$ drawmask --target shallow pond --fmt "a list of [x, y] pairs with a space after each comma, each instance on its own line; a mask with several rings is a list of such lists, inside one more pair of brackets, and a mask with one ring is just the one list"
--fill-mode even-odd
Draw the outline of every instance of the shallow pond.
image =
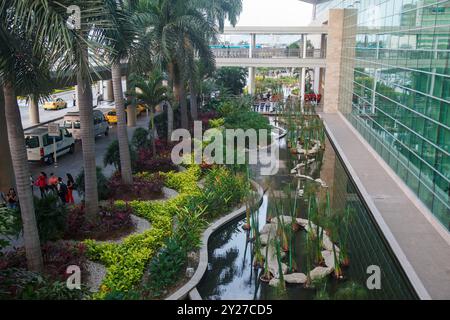
[[[329, 140], [327, 140], [325, 150], [318, 155], [317, 160], [305, 172], [315, 179], [319, 178], [326, 182], [330, 197], [331, 212], [352, 207], [352, 218], [348, 225], [349, 234], [348, 247], [350, 266], [344, 269], [345, 280], [337, 280], [330, 275], [322, 287], [326, 297], [331, 299], [336, 298], [337, 291], [351, 282], [363, 287], [365, 299], [417, 299], [416, 295], [405, 275], [363, 202]], [[220, 229], [213, 234], [208, 242], [209, 258], [208, 269], [197, 288], [203, 299], [237, 299], [252, 300], [283, 299], [306, 300], [317, 299], [318, 289], [306, 288], [302, 285], [286, 285], [286, 292], [259, 281], [261, 270], [253, 267], [253, 242], [248, 241], [248, 232], [242, 228], [245, 222], [245, 215]], [[298, 162], [297, 156], [290, 154], [284, 138], [278, 142], [280, 149], [279, 172], [272, 176], [259, 176], [259, 168], [252, 168], [254, 179], [266, 189], [262, 204], [257, 211], [260, 229], [266, 224], [267, 215], [272, 216], [275, 203], [282, 203], [287, 197], [286, 190], [295, 190], [300, 180], [289, 172]], [[306, 231], [295, 232], [293, 259], [296, 263], [298, 272], [307, 273], [306, 254]], [[369, 290], [365, 288], [368, 276], [367, 267], [373, 265], [379, 266], [381, 270], [381, 290]], [[298, 198], [298, 217], [306, 218], [307, 204], [304, 198]]]

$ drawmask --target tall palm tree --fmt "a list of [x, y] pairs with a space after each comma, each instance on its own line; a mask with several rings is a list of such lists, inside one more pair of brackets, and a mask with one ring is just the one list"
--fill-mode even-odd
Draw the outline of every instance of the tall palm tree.
[[197, 9], [197, 0], [160, 0], [156, 1], [146, 0], [142, 0], [139, 5], [139, 10], [152, 27], [150, 35], [152, 38], [153, 47], [152, 51], [155, 64], [159, 65], [167, 68], [171, 85], [173, 89], [174, 95], [180, 106], [180, 110], [182, 123], [182, 127], [188, 128], [188, 116], [186, 98], [186, 81], [189, 73], [188, 48], [192, 48], [195, 52], [205, 59], [214, 60], [206, 35], [211, 35], [215, 34], [214, 27], [207, 19], [205, 13]]
[[13, 167], [23, 226], [23, 232], [28, 268], [29, 270], [39, 272], [43, 271], [43, 263], [32, 192], [30, 186], [30, 173], [21, 118], [17, 102], [16, 88], [23, 89], [30, 86], [39, 74], [39, 69], [36, 62], [35, 56], [33, 56], [32, 41], [22, 30], [12, 24], [13, 10], [4, 3], [0, 2], [0, 39], [2, 44], [0, 48], [0, 84], [4, 97], [0, 103], [4, 104], [4, 112], [10, 151]]
[[14, 180], [13, 166], [10, 154], [10, 151], [8, 139], [8, 135], [5, 116], [5, 107], [4, 100], [3, 91], [0, 86], [0, 144], [4, 148], [2, 160], [0, 162], [0, 192], [6, 192], [11, 187], [15, 185]]
[[[196, 9], [205, 14], [207, 19], [211, 25], [216, 26], [215, 32], [223, 32], [225, 24], [225, 20], [229, 20], [232, 26], [235, 26], [238, 18], [242, 10], [242, 0], [216, 0], [212, 1], [206, 0], [198, 0], [193, 3], [193, 5]], [[191, 67], [188, 74], [189, 76], [190, 103], [191, 109], [191, 115], [194, 120], [197, 120], [198, 110], [198, 92], [199, 88], [198, 81], [202, 78], [200, 72], [202, 71], [198, 68], [198, 64], [195, 64], [193, 60], [195, 56], [195, 52], [188, 52], [188, 63], [187, 65]], [[201, 56], [199, 57], [206, 69], [215, 69], [214, 61], [208, 56], [213, 53], [209, 52], [196, 52]], [[211, 34], [205, 33], [204, 35], [207, 42], [215, 38], [215, 34]], [[187, 48], [191, 50], [193, 48]]]
[[[91, 85], [92, 81], [91, 72], [94, 66], [103, 64], [102, 60], [106, 50], [102, 45], [104, 41], [104, 32], [99, 32], [111, 27], [109, 13], [105, 8], [103, 0], [61, 0], [57, 1], [47, 0], [1, 0], [4, 6], [9, 5], [14, 11], [15, 24], [30, 35], [34, 35], [33, 39], [35, 44], [33, 50], [46, 50], [42, 60], [48, 61], [57, 77], [68, 78], [75, 76], [77, 83], [77, 90], [79, 102], [85, 183], [86, 194], [85, 203], [87, 216], [94, 217], [98, 211], [98, 195], [96, 174], [94, 124], [93, 116], [92, 91]], [[81, 9], [81, 28], [75, 28], [68, 23], [69, 15], [66, 8], [73, 5]]]
[[110, 40], [110, 47], [113, 49], [111, 57], [111, 68], [115, 106], [118, 115], [117, 130], [117, 134], [119, 146], [120, 158], [120, 164], [122, 181], [126, 184], [132, 184], [133, 180], [131, 159], [127, 129], [126, 116], [124, 100], [124, 94], [122, 84], [122, 73], [121, 62], [126, 61], [130, 62], [130, 57], [133, 53], [134, 43], [137, 38], [137, 34], [135, 31], [135, 25], [132, 20], [134, 1], [113, 1], [109, 7], [114, 24], [114, 28], [107, 32], [107, 36]]
[[156, 156], [156, 146], [155, 141], [157, 134], [154, 121], [155, 110], [156, 106], [164, 102], [167, 98], [167, 87], [164, 86], [163, 83], [164, 78], [162, 73], [158, 70], [156, 70], [146, 79], [142, 77], [134, 77], [135, 85], [137, 89], [137, 99], [143, 103], [150, 112], [151, 119], [150, 122], [150, 128], [152, 135], [152, 147], [153, 155]]

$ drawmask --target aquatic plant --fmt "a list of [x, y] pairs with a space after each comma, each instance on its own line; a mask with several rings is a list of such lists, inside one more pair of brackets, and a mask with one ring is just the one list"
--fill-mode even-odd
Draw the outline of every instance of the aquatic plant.
[[265, 251], [264, 268], [263, 274], [260, 276], [261, 281], [265, 282], [269, 282], [271, 278], [271, 274], [269, 269], [268, 264], [269, 259], [268, 254], [269, 247], [273, 240], [271, 240], [271, 233], [269, 233], [268, 236], [268, 240]]

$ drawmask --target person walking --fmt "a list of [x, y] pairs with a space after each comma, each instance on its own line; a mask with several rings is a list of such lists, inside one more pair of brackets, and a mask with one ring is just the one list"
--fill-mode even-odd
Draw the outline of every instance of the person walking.
[[14, 188], [10, 188], [9, 191], [6, 196], [7, 206], [10, 209], [17, 209], [18, 200], [17, 195], [17, 194]]
[[57, 190], [58, 195], [60, 198], [63, 204], [66, 204], [66, 199], [68, 191], [67, 185], [64, 183], [62, 178], [60, 177], [58, 177]]
[[55, 173], [51, 173], [50, 176], [50, 178], [48, 180], [48, 187], [50, 190], [57, 191], [58, 178], [53, 174]]
[[74, 204], [73, 192], [75, 188], [75, 183], [74, 179], [71, 174], [67, 173], [67, 191], [66, 202], [70, 204]]
[[47, 176], [45, 172], [41, 172], [36, 181], [35, 184], [39, 189], [40, 191], [41, 198], [43, 198], [45, 197], [48, 186]]
[[76, 107], [76, 93], [73, 93], [73, 107]]

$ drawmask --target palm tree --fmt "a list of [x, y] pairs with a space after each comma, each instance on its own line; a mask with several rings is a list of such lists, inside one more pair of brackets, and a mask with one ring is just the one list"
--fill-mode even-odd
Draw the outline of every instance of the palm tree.
[[131, 18], [133, 13], [134, 1], [122, 1], [120, 2], [113, 2], [110, 7], [112, 10], [111, 15], [115, 27], [107, 32], [107, 36], [110, 40], [110, 47], [113, 49], [111, 59], [111, 69], [114, 95], [115, 105], [118, 117], [117, 128], [117, 134], [119, 146], [120, 158], [120, 164], [122, 181], [126, 184], [132, 184], [133, 180], [131, 159], [129, 145], [124, 99], [124, 94], [122, 86], [122, 74], [121, 61], [129, 61], [134, 49], [134, 41], [136, 38], [135, 26]]
[[43, 262], [32, 193], [30, 187], [30, 173], [21, 118], [17, 102], [16, 88], [28, 88], [39, 73], [33, 54], [31, 39], [22, 31], [11, 23], [13, 10], [2, 1], [0, 5], [0, 39], [2, 43], [0, 47], [0, 83], [4, 97], [1, 102], [4, 106], [4, 113], [11, 156], [23, 225], [23, 235], [28, 267], [29, 270], [39, 272], [43, 271]]
[[3, 90], [0, 89], [0, 144], [4, 148], [3, 153], [2, 161], [0, 161], [0, 192], [6, 192], [10, 187], [15, 185], [14, 182], [14, 174], [12, 169], [13, 167], [10, 152], [6, 122], [5, 115], [5, 108], [4, 101]]
[[[198, 10], [205, 13], [206, 17], [210, 24], [218, 27], [218, 32], [223, 32], [226, 18], [230, 21], [231, 25], [235, 26], [238, 18], [242, 10], [242, 0], [218, 0], [214, 1], [204, 0], [197, 0], [195, 5]], [[198, 80], [203, 81], [202, 76], [201, 69], [198, 68], [198, 64], [193, 63], [193, 57], [196, 55], [192, 52], [189, 54], [190, 58], [188, 64], [193, 67], [188, 74], [189, 74], [190, 103], [191, 107], [191, 115], [194, 120], [197, 120], [198, 111], [198, 107], [197, 103], [198, 99]], [[201, 54], [199, 58], [206, 69], [214, 69], [215, 67], [214, 60], [210, 58], [211, 51], [207, 52], [200, 52]], [[205, 41], [209, 41], [214, 35], [205, 34]]]
[[152, 147], [153, 155], [156, 156], [156, 146], [155, 141], [157, 134], [154, 122], [155, 107], [167, 99], [167, 87], [164, 86], [163, 83], [164, 78], [161, 72], [157, 70], [150, 74], [148, 79], [136, 76], [134, 80], [137, 91], [137, 99], [142, 102], [143, 102], [150, 112], [151, 117], [150, 126], [151, 131], [152, 135]]
[[152, 26], [150, 35], [153, 46], [152, 50], [154, 63], [162, 67], [166, 67], [168, 71], [170, 83], [173, 89], [174, 95], [180, 106], [182, 127], [188, 128], [188, 116], [186, 98], [186, 80], [189, 73], [189, 51], [191, 47], [194, 52], [198, 52], [200, 56], [206, 57], [212, 61], [214, 60], [206, 35], [211, 35], [215, 34], [213, 25], [206, 18], [206, 14], [197, 8], [197, 0], [161, 0], [157, 1], [145, 0], [141, 0], [138, 11], [142, 13], [142, 18], [147, 20], [149, 26]]
[[[46, 51], [42, 59], [48, 61], [57, 77], [64, 78], [76, 77], [79, 102], [84, 169], [85, 175], [85, 204], [87, 216], [93, 217], [98, 213], [98, 196], [95, 157], [95, 145], [92, 97], [91, 76], [91, 71], [95, 65], [100, 65], [106, 52], [105, 47], [101, 46], [104, 42], [104, 30], [111, 27], [107, 11], [102, 0], [61, 0], [57, 1], [43, 0], [1, 0], [4, 7], [8, 4], [13, 9], [15, 24], [30, 35], [34, 35], [33, 39], [36, 44], [33, 49]], [[67, 23], [69, 16], [66, 9], [73, 4], [81, 9], [81, 28], [77, 29]]]

